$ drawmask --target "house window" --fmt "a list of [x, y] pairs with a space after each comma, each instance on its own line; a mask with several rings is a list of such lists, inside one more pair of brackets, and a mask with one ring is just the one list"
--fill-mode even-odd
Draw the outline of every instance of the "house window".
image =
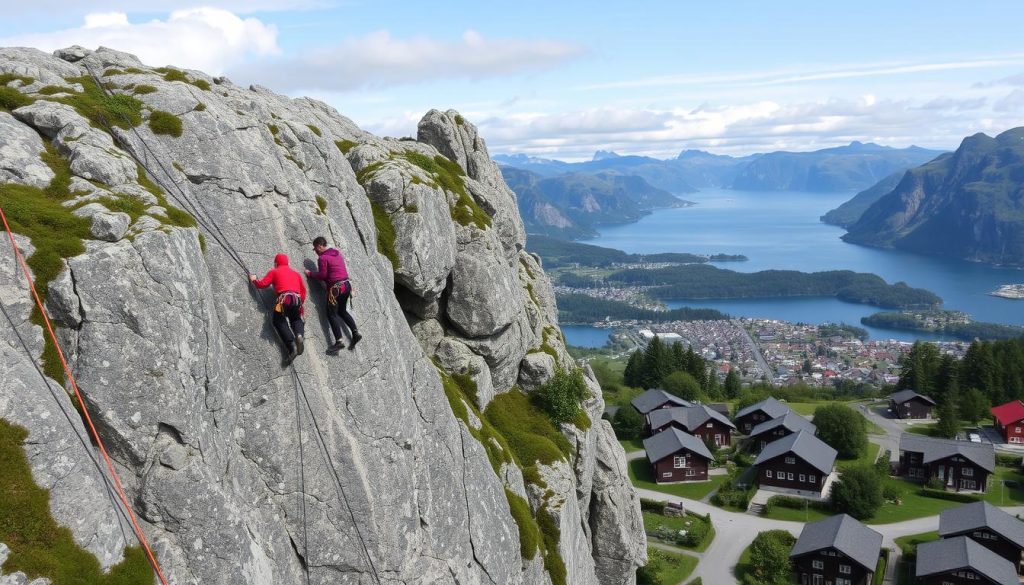
[[789, 480], [793, 480], [794, 478], [794, 474], [791, 472], [787, 472], [787, 479]]
[[714, 437], [714, 442], [716, 446], [721, 446], [722, 442], [722, 435], [720, 434], [715, 434]]
[[839, 573], [844, 574], [850, 574], [851, 572], [851, 566], [849, 565], [840, 564], [839, 567]]
[[852, 581], [850, 579], [838, 578], [837, 578], [835, 582], [835, 585], [852, 585]]
[[799, 474], [799, 481], [801, 482], [805, 482], [806, 476], [805, 478], [805, 474]]
[[663, 472], [662, 477], [665, 478], [670, 478], [672, 477], [672, 473], [670, 472]]
[[674, 458], [674, 468], [679, 469], [687, 467], [686, 460], [686, 455], [679, 456], [681, 455], [675, 455]]
[[824, 585], [824, 578], [822, 575], [818, 574], [814, 574], [812, 577], [812, 585]]
[[1015, 426], [1014, 429], [1014, 433], [1017, 434], [1021, 434], [1022, 430], [1021, 431], [1022, 427], [1020, 426]]
[[812, 567], [815, 569], [821, 570], [825, 567], [823, 561], [817, 560], [812, 560]]
[[785, 463], [788, 464], [795, 464], [795, 458], [793, 457], [786, 457], [785, 459]]
[[765, 471], [765, 474], [766, 478], [771, 478], [773, 477], [773, 473], [772, 470], [769, 469]]
[[808, 476], [808, 479], [809, 483], [814, 484], [816, 483], [816, 476], [813, 474], [812, 474]]
[[973, 477], [973, 468], [967, 467], [961, 469], [961, 472], [962, 476], [969, 477]]
[[710, 422], [706, 424], [706, 428], [711, 428], [713, 427], [713, 423]]
[[689, 469], [686, 469], [686, 476], [688, 477], [692, 477], [696, 475], [695, 472], [695, 470], [691, 468], [687, 468]]
[[962, 479], [960, 483], [960, 489], [976, 490], [976, 483], [974, 480], [970, 480]]

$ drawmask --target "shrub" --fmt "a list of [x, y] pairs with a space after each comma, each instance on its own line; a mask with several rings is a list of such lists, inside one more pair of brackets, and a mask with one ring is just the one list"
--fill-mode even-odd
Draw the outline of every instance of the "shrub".
[[149, 127], [155, 134], [162, 135], [168, 135], [179, 138], [182, 134], [182, 121], [176, 116], [168, 112], [157, 110], [152, 112], [149, 121]]
[[922, 496], [950, 501], [965, 503], [972, 503], [982, 500], [981, 496], [973, 494], [953, 492], [949, 492], [942, 489], [933, 489], [929, 487], [924, 487], [918, 492]]
[[576, 419], [581, 411], [580, 402], [589, 396], [589, 392], [584, 381], [582, 369], [576, 368], [569, 372], [559, 368], [551, 379], [536, 390], [534, 394], [538, 404], [556, 424], [568, 423]]
[[760, 585], [780, 585], [789, 583], [790, 564], [789, 553], [796, 539], [786, 530], [771, 530], [757, 534], [750, 547], [750, 555], [749, 559], [750, 571]]
[[630, 405], [620, 407], [616, 413], [611, 422], [614, 431], [618, 439], [623, 440], [639, 438], [642, 435], [644, 426], [644, 417]]
[[898, 486], [891, 484], [884, 484], [882, 490], [882, 499], [887, 502], [897, 503], [901, 501], [903, 497], [903, 491]]
[[995, 456], [996, 464], [1000, 466], [1018, 468], [1022, 465], [1022, 456], [1003, 453], [996, 453]]
[[148, 585], [154, 582], [153, 572], [142, 549], [138, 547], [130, 547], [124, 550], [124, 560], [104, 573], [95, 557], [76, 543], [69, 529], [57, 524], [50, 512], [49, 492], [35, 484], [27, 458], [21, 446], [28, 437], [26, 430], [0, 419], [0, 493], [5, 494], [0, 500], [0, 540], [10, 547], [11, 551], [3, 567], [5, 573], [24, 572], [31, 579], [42, 576], [50, 578], [56, 583], [87, 583], [99, 585]]
[[871, 518], [883, 502], [882, 481], [875, 469], [867, 465], [859, 465], [844, 470], [832, 489], [831, 500], [833, 509], [838, 512], [842, 512], [860, 520]]
[[710, 531], [710, 523], [702, 520], [698, 517], [688, 516], [691, 521], [687, 527], [686, 534], [678, 538], [677, 542], [682, 545], [692, 547], [697, 547], [702, 544]]
[[817, 435], [820, 439], [837, 450], [839, 457], [850, 459], [858, 457], [867, 447], [866, 421], [862, 416], [852, 409], [842, 404], [829, 404], [816, 408], [813, 421], [818, 430]]
[[641, 510], [661, 514], [664, 512], [665, 505], [664, 502], [659, 501], [646, 498], [640, 498]]

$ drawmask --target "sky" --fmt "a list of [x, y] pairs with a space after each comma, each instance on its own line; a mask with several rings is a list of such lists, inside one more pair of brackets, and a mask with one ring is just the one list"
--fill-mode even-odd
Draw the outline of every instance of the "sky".
[[257, 83], [283, 94], [321, 99], [368, 131], [393, 137], [415, 135], [417, 122], [430, 108], [455, 109], [479, 128], [492, 154], [522, 154], [573, 161], [589, 159], [597, 150], [668, 158], [687, 148], [737, 155], [778, 150], [806, 151], [858, 141], [953, 150], [964, 137], [981, 131], [990, 135], [1024, 124], [1024, 3], [1018, 0], [861, 2], [759, 1], [584, 2], [520, 0], [516, 2], [356, 0], [212, 0], [196, 3], [166, 0], [35, 0], [7, 8], [0, 24], [0, 46], [30, 46], [49, 51], [76, 43], [91, 49], [101, 45], [134, 53], [151, 66], [173, 65], [227, 76], [237, 84]]

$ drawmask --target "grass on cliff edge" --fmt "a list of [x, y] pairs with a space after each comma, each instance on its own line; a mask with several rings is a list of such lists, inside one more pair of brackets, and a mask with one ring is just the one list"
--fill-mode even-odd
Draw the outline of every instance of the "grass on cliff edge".
[[154, 581], [154, 574], [141, 547], [126, 548], [124, 560], [104, 574], [96, 557], [76, 544], [69, 529], [56, 523], [50, 512], [49, 503], [49, 492], [34, 483], [28, 461], [22, 445], [29, 434], [25, 429], [0, 419], [0, 541], [10, 547], [11, 553], [2, 568], [4, 573], [23, 572], [31, 579], [42, 576], [51, 579], [53, 585], [151, 585]]

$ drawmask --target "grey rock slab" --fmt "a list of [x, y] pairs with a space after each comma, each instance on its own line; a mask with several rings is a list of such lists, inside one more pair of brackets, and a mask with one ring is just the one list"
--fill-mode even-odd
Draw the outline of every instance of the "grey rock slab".
[[534, 389], [547, 382], [553, 377], [556, 369], [556, 364], [554, 358], [545, 352], [535, 351], [526, 355], [520, 364], [518, 382], [523, 389], [530, 390]]
[[126, 213], [118, 212], [116, 213], [97, 213], [92, 215], [92, 221], [90, 231], [95, 238], [109, 242], [115, 242], [121, 239], [126, 233], [131, 222], [131, 217]]
[[503, 258], [487, 238], [481, 238], [472, 242], [458, 253], [452, 273], [452, 285], [447, 308], [447, 315], [452, 324], [469, 337], [484, 337], [492, 335], [510, 324], [522, 309], [521, 291]]
[[45, 188], [53, 178], [55, 173], [41, 160], [41, 154], [46, 150], [40, 135], [5, 112], [0, 112], [0, 183], [17, 183], [39, 188]]

